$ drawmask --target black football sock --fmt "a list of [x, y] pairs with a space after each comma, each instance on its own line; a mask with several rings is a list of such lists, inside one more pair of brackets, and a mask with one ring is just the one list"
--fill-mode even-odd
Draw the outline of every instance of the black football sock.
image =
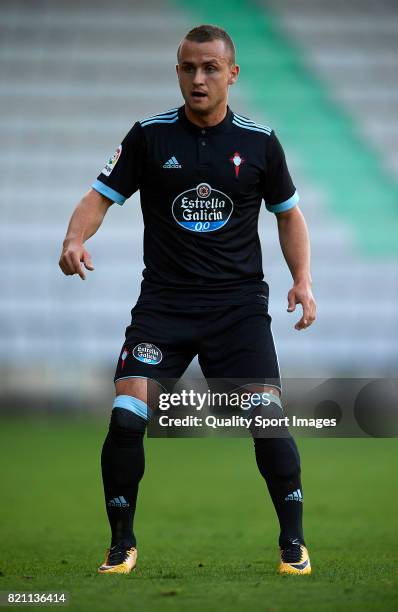
[[265, 480], [279, 520], [280, 530], [279, 544], [282, 548], [295, 540], [304, 545], [302, 519], [303, 513], [303, 505], [302, 488], [300, 474], [300, 459], [297, 447], [293, 438], [289, 434], [289, 437], [271, 438], [254, 438], [256, 461], [260, 472]]
[[[139, 483], [144, 473], [145, 462], [143, 441], [146, 425], [146, 420], [128, 409], [120, 407], [113, 407], [109, 430], [104, 443], [101, 456], [101, 462], [106, 508], [112, 535], [111, 546], [122, 543], [128, 546], [136, 546], [136, 539], [133, 532], [133, 523], [136, 506]], [[132, 402], [141, 402], [131, 397]], [[129, 396], [120, 396], [125, 398]]]
[[[282, 548], [294, 541], [304, 544], [302, 520], [303, 516], [303, 501], [301, 479], [300, 457], [296, 444], [289, 431], [284, 421], [285, 417], [280, 399], [270, 394], [266, 394], [271, 402], [267, 405], [262, 405], [254, 408], [251, 415], [254, 424], [256, 415], [274, 420], [280, 425], [271, 430], [260, 427], [251, 426], [251, 432], [253, 436], [257, 466], [266, 483], [279, 520], [280, 530], [279, 544]], [[276, 437], [265, 437], [272, 435]]]

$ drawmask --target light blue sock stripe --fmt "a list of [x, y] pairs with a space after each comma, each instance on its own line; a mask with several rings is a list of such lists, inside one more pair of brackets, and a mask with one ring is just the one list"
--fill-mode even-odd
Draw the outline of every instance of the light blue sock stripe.
[[131, 411], [140, 417], [148, 421], [151, 415], [151, 411], [145, 402], [137, 398], [131, 396], [125, 395], [118, 395], [115, 399], [113, 403], [113, 408], [123, 408]]

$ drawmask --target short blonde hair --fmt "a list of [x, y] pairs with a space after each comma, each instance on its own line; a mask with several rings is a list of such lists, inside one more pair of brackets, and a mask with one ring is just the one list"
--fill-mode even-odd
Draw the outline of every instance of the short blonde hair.
[[[231, 64], [235, 64], [235, 57], [236, 53], [235, 46], [229, 34], [225, 30], [218, 26], [207, 24], [203, 24], [192, 29], [186, 34], [183, 40], [188, 40], [201, 43], [202, 42], [209, 42], [215, 40], [223, 40], [230, 57]], [[179, 62], [179, 55], [181, 44], [180, 42], [177, 52], [177, 59]]]

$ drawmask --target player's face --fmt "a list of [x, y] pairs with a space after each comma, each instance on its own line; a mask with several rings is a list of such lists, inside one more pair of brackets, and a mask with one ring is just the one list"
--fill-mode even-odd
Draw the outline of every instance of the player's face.
[[180, 46], [179, 61], [176, 68], [182, 94], [186, 104], [193, 113], [204, 115], [210, 114], [226, 105], [228, 97], [228, 87], [237, 81], [239, 66], [231, 64], [230, 57], [223, 41], [218, 39], [210, 42], [198, 43], [184, 39]]

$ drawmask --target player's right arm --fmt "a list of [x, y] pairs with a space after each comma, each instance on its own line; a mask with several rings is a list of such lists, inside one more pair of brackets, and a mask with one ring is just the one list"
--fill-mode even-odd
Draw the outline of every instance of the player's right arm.
[[94, 270], [90, 255], [84, 247], [85, 241], [93, 235], [99, 228], [109, 207], [115, 202], [120, 205], [139, 189], [142, 176], [143, 163], [145, 151], [141, 124], [137, 121], [110, 158], [92, 186], [91, 190], [84, 196], [75, 209], [70, 220], [59, 264], [64, 274], [71, 275], [78, 274], [84, 281], [85, 275], [82, 265], [88, 270]]
[[90, 255], [84, 246], [85, 241], [95, 234], [101, 225], [106, 213], [113, 202], [108, 198], [94, 189], [90, 189], [83, 197], [76, 207], [71, 217], [63, 244], [63, 248], [59, 262], [59, 266], [65, 275], [71, 275], [78, 274], [84, 281], [85, 275], [81, 262], [87, 270], [94, 270]]

